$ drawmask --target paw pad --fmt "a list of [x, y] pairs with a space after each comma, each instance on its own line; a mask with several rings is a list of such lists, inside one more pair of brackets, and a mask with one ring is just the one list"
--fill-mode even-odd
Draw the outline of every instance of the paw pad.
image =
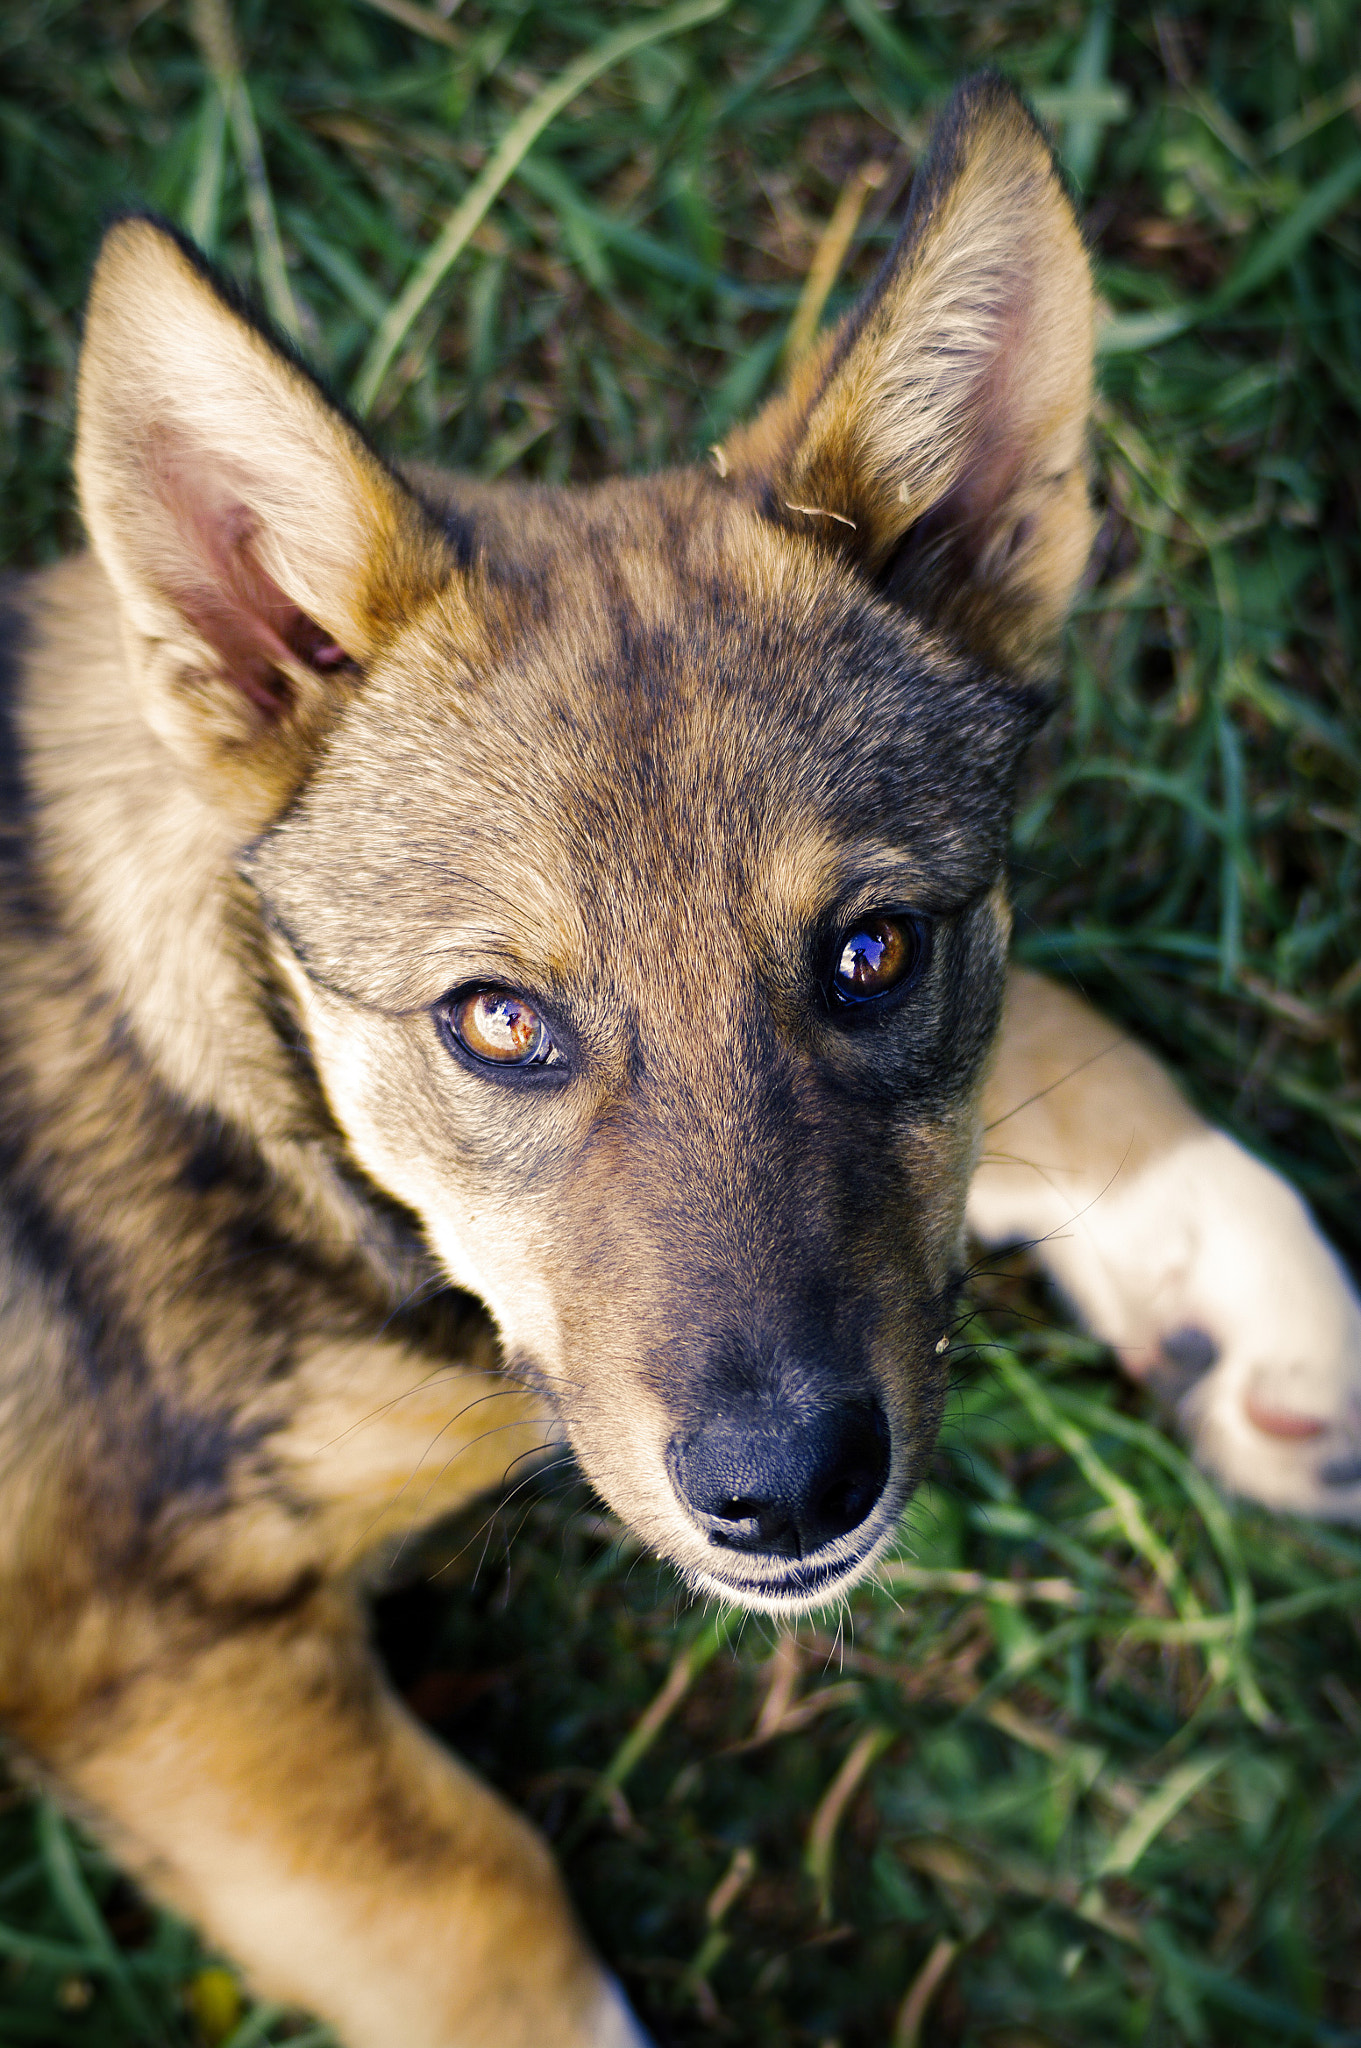
[[1187, 1325], [1173, 1330], [1160, 1339], [1158, 1358], [1145, 1377], [1152, 1390], [1164, 1401], [1175, 1406], [1198, 1380], [1215, 1365], [1219, 1357], [1219, 1346], [1210, 1334], [1199, 1326]]
[[1295, 1410], [1271, 1406], [1250, 1391], [1244, 1398], [1244, 1409], [1248, 1419], [1256, 1429], [1265, 1435], [1287, 1441], [1308, 1441], [1325, 1434], [1328, 1426], [1326, 1422]]

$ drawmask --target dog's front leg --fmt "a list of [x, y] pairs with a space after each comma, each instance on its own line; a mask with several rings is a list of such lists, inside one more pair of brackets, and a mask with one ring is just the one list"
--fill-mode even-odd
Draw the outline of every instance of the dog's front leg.
[[983, 1152], [969, 1200], [969, 1226], [985, 1244], [1025, 1241], [1095, 1333], [1115, 1346], [1127, 1368], [1171, 1397], [1201, 1461], [1232, 1489], [1277, 1508], [1361, 1521], [1361, 1306], [1337, 1255], [1322, 1237], [1303, 1201], [1282, 1179], [1195, 1113], [1154, 1059], [1074, 996], [1031, 972], [1013, 968], [996, 1059], [985, 1098]]
[[49, 1752], [49, 1759], [124, 1863], [242, 1964], [258, 1991], [317, 2012], [333, 2024], [346, 2048], [643, 2048], [643, 2037], [577, 1927], [547, 1848], [531, 1827], [418, 1727], [388, 1691], [365, 1643], [360, 1616], [348, 1593], [325, 1590], [294, 1613], [234, 1628], [188, 1654], [183, 1643], [118, 1688], [117, 1699]]

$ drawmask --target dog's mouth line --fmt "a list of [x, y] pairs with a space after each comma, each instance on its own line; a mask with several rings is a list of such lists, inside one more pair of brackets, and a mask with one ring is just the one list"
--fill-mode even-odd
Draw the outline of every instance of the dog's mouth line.
[[876, 1543], [856, 1559], [839, 1559], [813, 1565], [805, 1565], [776, 1579], [735, 1580], [692, 1569], [686, 1575], [696, 1593], [745, 1610], [788, 1611], [810, 1611], [824, 1606], [861, 1581], [879, 1547]]
[[821, 1563], [800, 1562], [796, 1568], [779, 1577], [755, 1581], [733, 1581], [733, 1590], [740, 1593], [766, 1593], [805, 1598], [824, 1590], [835, 1582], [858, 1574], [870, 1552], [866, 1551], [862, 1556], [852, 1559], [831, 1559]]
[[723, 1574], [713, 1569], [709, 1559], [677, 1561], [692, 1586], [705, 1595], [748, 1607], [811, 1609], [828, 1602], [864, 1579], [896, 1533], [912, 1491], [910, 1487], [892, 1511], [875, 1516], [867, 1538], [850, 1550], [844, 1541], [811, 1558], [788, 1561], [769, 1559], [770, 1568], [762, 1575], [742, 1576]]

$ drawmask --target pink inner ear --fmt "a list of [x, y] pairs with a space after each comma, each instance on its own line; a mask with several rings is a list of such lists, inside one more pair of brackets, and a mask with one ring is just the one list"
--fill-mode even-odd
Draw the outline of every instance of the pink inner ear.
[[944, 530], [958, 530], [982, 546], [1020, 479], [1027, 455], [1017, 410], [1025, 395], [1020, 382], [1025, 373], [1031, 311], [1030, 294], [1019, 286], [996, 312], [990, 351], [970, 395], [972, 450], [955, 484], [931, 516], [933, 524]]
[[260, 522], [222, 476], [213, 474], [210, 464], [167, 446], [163, 436], [157, 468], [161, 494], [175, 520], [183, 551], [171, 594], [185, 618], [220, 657], [222, 675], [269, 720], [279, 720], [290, 710], [296, 690], [286, 667], [302, 665], [324, 676], [352, 664], [348, 652], [322, 627], [289, 598], [259, 563], [253, 544]]

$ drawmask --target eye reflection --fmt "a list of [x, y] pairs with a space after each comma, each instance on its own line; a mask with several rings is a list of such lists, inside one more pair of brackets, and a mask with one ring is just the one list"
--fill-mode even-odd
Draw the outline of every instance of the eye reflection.
[[448, 1013], [450, 1029], [462, 1048], [479, 1061], [504, 1067], [522, 1067], [557, 1064], [560, 1055], [545, 1021], [527, 1000], [513, 991], [491, 988], [470, 989], [454, 1001]]
[[830, 984], [832, 998], [840, 1004], [851, 1005], [871, 1000], [915, 977], [925, 962], [928, 930], [919, 918], [884, 915], [866, 918], [841, 939]]

